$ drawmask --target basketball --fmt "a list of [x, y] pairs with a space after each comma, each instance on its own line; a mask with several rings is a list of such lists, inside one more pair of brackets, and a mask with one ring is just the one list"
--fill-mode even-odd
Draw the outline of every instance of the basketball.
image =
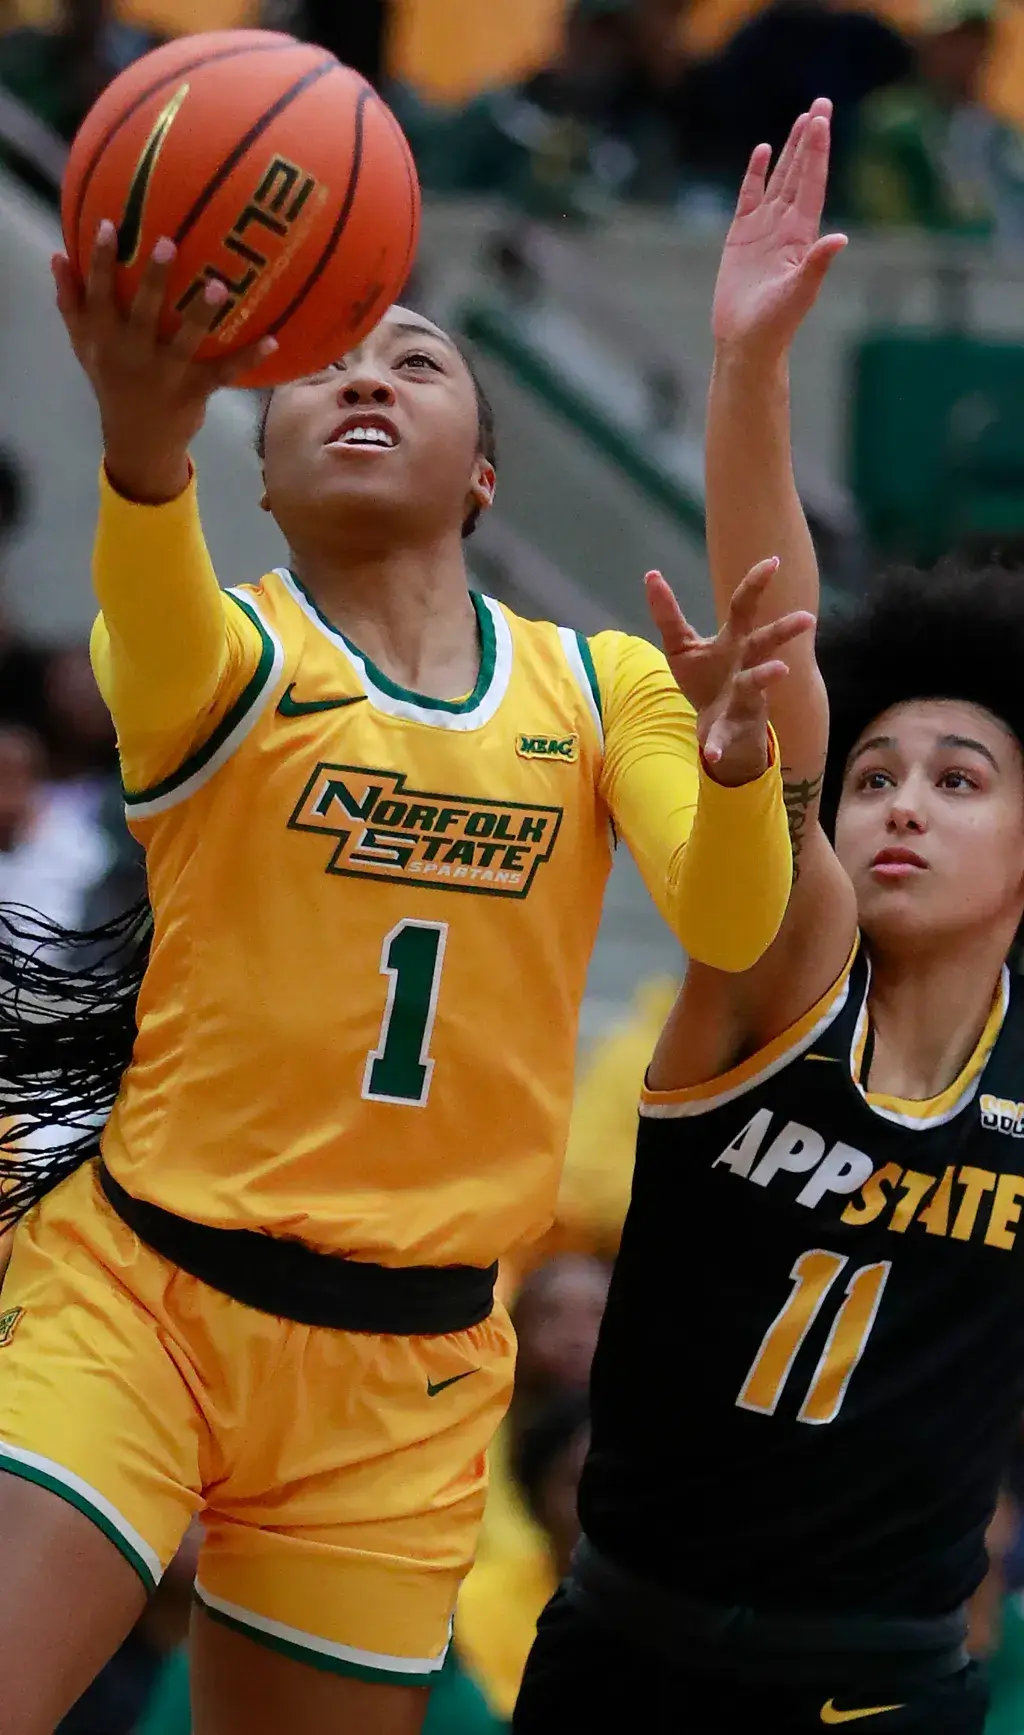
[[313, 373], [360, 342], [402, 291], [415, 258], [421, 200], [416, 170], [405, 138], [391, 111], [364, 80], [324, 50], [275, 32], [235, 29], [175, 39], [132, 64], [100, 95], [73, 142], [62, 191], [62, 223], [67, 254], [84, 280], [98, 226], [105, 217], [118, 226], [117, 298], [127, 309], [158, 238], [168, 235], [179, 249], [170, 276], [165, 329], [169, 335], [211, 278], [220, 280], [230, 292], [197, 356], [219, 360], [271, 334], [280, 348], [240, 383], [268, 386]]

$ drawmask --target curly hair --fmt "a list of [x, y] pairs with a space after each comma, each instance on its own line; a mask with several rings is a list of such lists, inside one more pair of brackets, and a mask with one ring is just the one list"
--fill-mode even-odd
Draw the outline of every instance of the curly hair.
[[1024, 579], [1002, 567], [966, 570], [949, 561], [928, 572], [900, 568], [883, 574], [858, 606], [825, 619], [818, 628], [818, 658], [830, 702], [830, 736], [821, 800], [821, 826], [833, 837], [845, 769], [851, 751], [869, 724], [892, 706], [917, 699], [948, 699], [977, 705], [995, 716], [1016, 738], [1024, 753]]

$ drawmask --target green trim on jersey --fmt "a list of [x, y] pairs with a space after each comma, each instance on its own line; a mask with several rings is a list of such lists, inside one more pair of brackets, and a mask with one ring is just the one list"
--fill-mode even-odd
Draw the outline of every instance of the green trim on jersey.
[[600, 692], [595, 668], [588, 641], [584, 635], [568, 627], [560, 627], [556, 629], [567, 662], [587, 711], [591, 718], [602, 752], [604, 748], [604, 728]]
[[125, 805], [130, 817], [144, 817], [176, 803], [206, 782], [230, 755], [256, 721], [262, 708], [259, 701], [267, 699], [283, 667], [284, 655], [280, 641], [266, 628], [253, 603], [233, 592], [227, 592], [230, 598], [257, 630], [261, 643], [259, 661], [244, 688], [206, 740], [169, 776], [143, 790], [124, 792]]
[[402, 722], [426, 724], [430, 728], [467, 732], [485, 727], [496, 714], [508, 691], [514, 654], [512, 630], [500, 606], [489, 597], [470, 591], [480, 642], [480, 666], [475, 685], [468, 699], [433, 699], [391, 680], [349, 639], [330, 622], [298, 578], [283, 565], [275, 571], [297, 608], [342, 654], [374, 709]]
[[597, 673], [588, 639], [585, 635], [577, 631], [576, 636], [582, 661], [594, 700], [599, 718], [603, 724], [603, 707]]
[[289, 570], [288, 576], [320, 623], [331, 636], [342, 641], [347, 650], [362, 666], [370, 682], [383, 693], [396, 700], [412, 704], [421, 709], [452, 715], [465, 715], [477, 708], [486, 695], [494, 676], [496, 660], [496, 632], [491, 614], [482, 597], [472, 591], [470, 595], [477, 621], [481, 652], [479, 671], [473, 691], [465, 700], [449, 701], [424, 695], [393, 681], [352, 641], [333, 624], [295, 573]]

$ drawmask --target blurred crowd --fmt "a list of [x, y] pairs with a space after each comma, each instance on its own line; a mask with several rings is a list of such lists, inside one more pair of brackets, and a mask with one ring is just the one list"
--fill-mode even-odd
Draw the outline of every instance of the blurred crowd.
[[[407, 130], [428, 191], [504, 196], [539, 214], [592, 218], [624, 199], [654, 202], [689, 215], [723, 211], [753, 145], [764, 139], [779, 147], [794, 115], [821, 94], [835, 102], [833, 216], [847, 221], [994, 238], [1011, 246], [1024, 244], [1024, 149], [1018, 129], [986, 108], [989, 62], [998, 49], [993, 0], [920, 0], [915, 27], [902, 32], [857, 0], [768, 0], [716, 52], [698, 57], [687, 46], [686, 23], [698, 0], [567, 0], [562, 45], [549, 63], [516, 85], [482, 92], [459, 107], [443, 108], [388, 77], [387, 41], [393, 1], [264, 0], [262, 22], [319, 41], [384, 89]], [[56, 20], [46, 29], [18, 24], [18, 0], [0, 0], [0, 87], [67, 142], [104, 84], [157, 39], [119, 17], [114, 0], [56, 0]], [[5, 155], [44, 190], [29, 157], [8, 140]]]
[[[386, 77], [389, 0], [270, 0], [262, 21], [320, 41], [387, 91], [410, 135], [427, 189], [504, 196], [535, 210], [591, 216], [618, 199], [647, 200], [688, 212], [723, 210], [753, 143], [781, 144], [794, 115], [823, 93], [836, 103], [835, 217], [1024, 243], [1024, 149], [1016, 131], [981, 100], [994, 39], [991, 0], [925, 0], [912, 35], [846, 0], [771, 0], [710, 57], [692, 58], [680, 31], [690, 0], [576, 0], [568, 5], [562, 46], [551, 62], [514, 87], [484, 92], [460, 108], [441, 110]], [[638, 1087], [676, 984], [648, 983], [620, 1027], [594, 1047], [581, 1074], [556, 1223], [543, 1247], [524, 1250], [501, 1274], [521, 1344], [514, 1400], [492, 1454], [491, 1489], [479, 1559], [463, 1590], [449, 1664], [432, 1696], [426, 1735], [494, 1735], [508, 1724], [537, 1617], [564, 1571], [577, 1535], [575, 1492], [588, 1438], [586, 1395], [591, 1360], [629, 1195]], [[0, 903], [27, 903], [64, 927], [99, 925], [145, 889], [142, 859], [124, 824], [114, 738], [83, 644], [43, 646], [25, 641], [5, 606], [17, 532], [32, 504], [16, 458], [0, 450]], [[12, 0], [0, 0], [0, 89], [67, 142], [102, 87], [156, 39], [118, 17], [109, 0], [61, 0], [52, 27], [19, 24]], [[189, 1735], [186, 1634], [198, 1535], [193, 1531], [135, 1632], [62, 1726], [63, 1735]], [[975, 1606], [972, 1644], [991, 1659], [994, 1699], [989, 1735], [1024, 1735], [1024, 1451], [991, 1530], [992, 1573]], [[9, 138], [0, 153], [49, 197], [53, 188]]]

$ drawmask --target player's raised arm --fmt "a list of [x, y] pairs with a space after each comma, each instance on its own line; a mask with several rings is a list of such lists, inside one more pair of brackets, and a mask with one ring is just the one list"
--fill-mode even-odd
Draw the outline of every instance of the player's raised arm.
[[779, 771], [768, 723], [766, 694], [788, 671], [781, 654], [813, 629], [813, 616], [800, 612], [754, 625], [777, 564], [767, 560], [752, 572], [738, 590], [721, 633], [704, 640], [684, 618], [667, 584], [657, 573], [647, 575], [651, 607], [666, 649], [663, 656], [644, 641], [613, 633], [601, 635], [591, 644], [604, 705], [606, 750], [601, 790], [657, 905], [691, 957], [723, 972], [747, 971], [772, 942], [783, 919], [791, 884], [791, 857]]
[[173, 761], [177, 743], [187, 741], [214, 700], [228, 664], [256, 663], [260, 647], [254, 627], [228, 617], [201, 531], [189, 454], [190, 443], [202, 425], [210, 396], [258, 359], [257, 351], [238, 355], [226, 364], [200, 364], [192, 360], [226, 292], [216, 283], [188, 310], [177, 334], [166, 340], [159, 332], [167, 274], [175, 250], [169, 239], [158, 243], [129, 314], [122, 313], [114, 296], [117, 240], [113, 224], [101, 224], [86, 285], [82, 289], [66, 257], [58, 254], [52, 262], [59, 308], [76, 356], [97, 396], [105, 455], [92, 574], [102, 613], [91, 640], [97, 677], [117, 727], [127, 783], [160, 771], [165, 751]]
[[[760, 145], [753, 153], [723, 253], [714, 300], [715, 353], [707, 425], [707, 525], [709, 554], [719, 619], [724, 619], [734, 590], [753, 563], [771, 551], [780, 557], [780, 572], [766, 605], [773, 613], [800, 608], [818, 612], [818, 573], [814, 549], [794, 480], [791, 453], [788, 357], [794, 335], [816, 299], [828, 268], [845, 243], [843, 235], [819, 236], [828, 173], [831, 105], [823, 99], [797, 121], [772, 173], [768, 174], [770, 148]], [[771, 715], [780, 741], [786, 799], [791, 821], [796, 871], [816, 814], [827, 735], [827, 702], [809, 638], [793, 644], [791, 677], [773, 688]]]

